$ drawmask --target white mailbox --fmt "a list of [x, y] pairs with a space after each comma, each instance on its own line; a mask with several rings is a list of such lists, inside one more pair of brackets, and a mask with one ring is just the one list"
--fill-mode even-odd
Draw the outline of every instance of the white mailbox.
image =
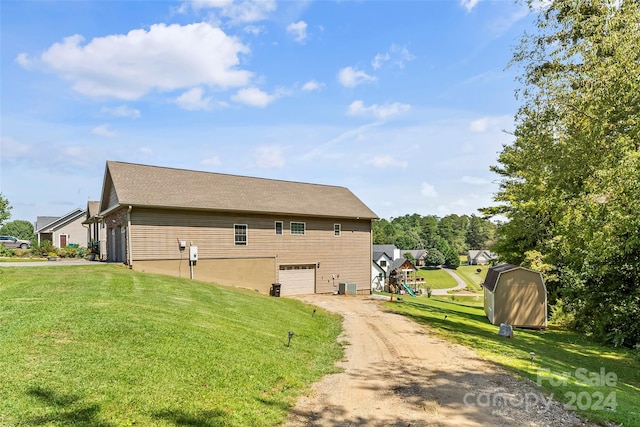
[[189, 260], [194, 262], [198, 260], [198, 250], [197, 246], [190, 246], [189, 249]]

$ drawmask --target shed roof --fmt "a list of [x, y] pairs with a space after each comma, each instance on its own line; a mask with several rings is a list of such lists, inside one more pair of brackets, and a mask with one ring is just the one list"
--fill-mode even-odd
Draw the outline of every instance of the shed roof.
[[116, 207], [109, 205], [109, 192], [113, 189], [117, 197], [117, 206], [127, 206], [173, 208], [238, 212], [280, 214], [342, 218], [373, 219], [377, 218], [376, 214], [349, 190], [343, 187], [232, 175], [111, 161], [107, 161], [101, 206], [101, 213]]
[[483, 286], [490, 291], [494, 292], [500, 273], [518, 268], [522, 268], [518, 266], [511, 264], [501, 264], [496, 266], [495, 266], [488, 269], [486, 277]]

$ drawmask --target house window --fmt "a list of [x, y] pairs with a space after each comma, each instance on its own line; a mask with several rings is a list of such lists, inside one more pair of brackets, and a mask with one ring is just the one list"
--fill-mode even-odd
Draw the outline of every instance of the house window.
[[290, 234], [293, 235], [303, 235], [305, 234], [306, 224], [303, 222], [291, 222], [290, 225]]
[[334, 235], [335, 237], [339, 237], [341, 234], [341, 224], [334, 224]]
[[380, 267], [386, 268], [387, 266], [387, 261], [385, 260], [380, 260]]
[[282, 235], [283, 233], [283, 222], [281, 221], [275, 221], [275, 234], [278, 235]]
[[234, 239], [235, 245], [239, 245], [246, 246], [247, 244], [247, 236], [248, 226], [245, 224], [235, 224], [234, 227], [234, 235], [235, 235]]

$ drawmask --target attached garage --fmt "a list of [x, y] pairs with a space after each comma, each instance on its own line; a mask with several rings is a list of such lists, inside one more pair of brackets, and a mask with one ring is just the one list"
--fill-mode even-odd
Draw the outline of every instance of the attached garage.
[[519, 266], [508, 264], [502, 264], [489, 269], [484, 284], [484, 306], [485, 312], [490, 322], [495, 325], [503, 323], [518, 327], [542, 329], [547, 327], [547, 290], [541, 273]]
[[279, 277], [278, 281], [281, 285], [281, 296], [297, 295], [306, 294], [311, 294], [315, 293], [315, 265], [310, 264], [308, 265], [281, 265], [279, 268]]

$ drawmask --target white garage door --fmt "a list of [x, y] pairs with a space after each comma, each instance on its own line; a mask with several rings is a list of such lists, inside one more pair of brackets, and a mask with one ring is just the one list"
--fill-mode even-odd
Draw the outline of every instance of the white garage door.
[[279, 269], [279, 282], [281, 285], [281, 296], [305, 294], [311, 294], [315, 293], [315, 265], [281, 265]]

